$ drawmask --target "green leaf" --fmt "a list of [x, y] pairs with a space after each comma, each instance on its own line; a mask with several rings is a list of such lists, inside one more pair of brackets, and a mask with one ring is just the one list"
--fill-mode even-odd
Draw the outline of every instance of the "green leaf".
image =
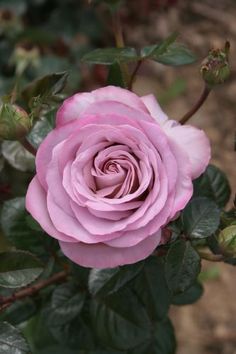
[[167, 317], [166, 319], [160, 322], [158, 322], [154, 323], [153, 334], [152, 338], [150, 342], [140, 346], [128, 352], [128, 354], [175, 354], [176, 352], [176, 341], [174, 331], [174, 329], [169, 319]]
[[30, 298], [26, 298], [26, 299], [16, 301], [7, 308], [5, 310], [1, 315], [0, 313], [0, 320], [2, 321], [6, 321], [13, 325], [17, 325], [27, 320], [33, 316], [36, 313], [37, 309], [35, 302]]
[[97, 49], [90, 52], [83, 56], [82, 61], [94, 64], [113, 65], [111, 64], [119, 63], [135, 61], [138, 59], [137, 53], [135, 49], [127, 47], [128, 48], [111, 48]]
[[124, 350], [135, 347], [149, 339], [150, 335], [150, 321], [144, 308], [135, 295], [129, 289], [125, 289], [117, 293], [113, 294], [103, 299], [93, 299], [91, 306], [91, 314], [95, 332], [102, 343], [112, 348], [120, 350]]
[[19, 197], [6, 201], [3, 206], [1, 216], [1, 224], [4, 234], [9, 241], [17, 248], [33, 252], [41, 255], [45, 253], [45, 250], [43, 246], [43, 240], [45, 238], [40, 227], [38, 225], [38, 231], [33, 230], [28, 221], [28, 215], [25, 209], [25, 198]]
[[11, 252], [4, 252], [0, 253], [0, 286], [9, 288], [13, 288], [22, 287], [27, 285], [36, 280], [43, 271], [43, 267], [40, 261], [36, 257], [29, 253], [24, 251], [13, 251]]
[[181, 216], [183, 227], [184, 234], [189, 237], [193, 239], [206, 238], [213, 234], [217, 229], [219, 225], [220, 221], [220, 211], [218, 207], [215, 202], [207, 198], [203, 197], [194, 198], [187, 206], [184, 210]]
[[163, 54], [156, 57], [153, 57], [152, 59], [162, 64], [172, 66], [178, 66], [190, 64], [195, 63], [196, 59], [195, 55], [188, 49], [183, 45], [178, 43], [173, 43], [173, 44], [169, 46], [167, 51]]
[[157, 45], [153, 45], [142, 48], [141, 53], [141, 57], [146, 59], [156, 57], [159, 55], [165, 54], [167, 51], [169, 46], [173, 43], [174, 43], [178, 35], [177, 33], [173, 33], [159, 44]]
[[150, 59], [156, 61], [165, 65], [176, 66], [184, 65], [193, 63], [196, 59], [193, 53], [187, 48], [183, 44], [175, 42], [178, 34], [174, 33], [165, 40], [159, 44], [150, 46], [143, 48], [141, 52], [141, 56], [145, 59]]
[[53, 128], [53, 127], [49, 121], [44, 117], [43, 118], [37, 121], [34, 126], [30, 133], [28, 134], [27, 138], [32, 145], [36, 148], [38, 148], [41, 143], [48, 134]]
[[22, 92], [22, 97], [29, 106], [32, 99], [32, 98], [39, 97], [44, 97], [44, 98], [48, 97], [53, 96], [61, 92], [64, 88], [65, 87], [68, 75], [66, 72], [61, 72], [59, 73], [55, 73], [46, 75], [34, 81], [25, 87], [25, 88]]
[[108, 77], [107, 80], [107, 85], [112, 85], [117, 86], [123, 88], [127, 87], [126, 86], [126, 84], [124, 80], [122, 71], [119, 64], [118, 63], [114, 63], [116, 64], [111, 65], [109, 71]]
[[200, 259], [198, 254], [191, 245], [189, 241], [179, 240], [171, 245], [167, 254], [165, 268], [165, 272], [168, 286], [172, 293], [177, 293], [182, 292], [186, 290], [193, 284], [197, 277], [200, 271], [201, 266]]
[[7, 322], [4, 322], [0, 323], [0, 353], [3, 354], [29, 354], [30, 351], [26, 341], [19, 330], [8, 323]]
[[84, 304], [85, 297], [85, 293], [80, 293], [73, 283], [66, 283], [57, 287], [54, 291], [52, 295], [51, 305], [52, 311], [49, 316], [48, 320], [50, 325], [59, 326], [71, 321], [73, 319], [80, 313]]
[[194, 181], [194, 196], [203, 196], [207, 197], [213, 200], [220, 207], [224, 207], [228, 202], [230, 198], [231, 191], [230, 187], [229, 182], [226, 175], [217, 167], [213, 165], [209, 165], [206, 170], [199, 178]]
[[135, 291], [138, 296], [141, 300], [147, 310], [149, 314], [149, 317], [155, 320], [159, 320], [163, 318], [167, 314], [171, 300], [170, 297], [170, 292], [167, 285], [165, 277], [164, 264], [161, 258], [155, 257], [149, 257], [145, 262], [144, 267], [135, 280]]
[[2, 153], [4, 157], [9, 164], [16, 169], [24, 172], [29, 171], [34, 171], [35, 169], [35, 157], [30, 153], [17, 141], [4, 141], [2, 144]]
[[143, 267], [143, 261], [135, 264], [119, 267], [108, 269], [92, 269], [90, 273], [89, 280], [89, 289], [92, 295], [98, 295], [102, 296], [111, 294], [117, 291], [124, 286], [131, 280], [140, 272]]
[[196, 282], [196, 283], [184, 292], [179, 294], [175, 295], [172, 300], [172, 304], [177, 305], [187, 305], [195, 303], [201, 297], [203, 293], [203, 287], [200, 283]]
[[95, 348], [94, 332], [92, 331], [91, 326], [86, 323], [81, 316], [78, 316], [72, 320], [72, 321], [60, 326], [49, 326], [48, 329], [52, 334], [55, 339], [62, 345], [66, 346], [72, 349], [78, 349], [78, 348], [86, 350], [91, 350]]

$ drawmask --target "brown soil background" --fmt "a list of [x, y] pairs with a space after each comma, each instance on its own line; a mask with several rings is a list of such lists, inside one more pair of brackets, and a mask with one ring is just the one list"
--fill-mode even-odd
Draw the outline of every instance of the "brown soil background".
[[[153, 11], [148, 17], [143, 24], [126, 28], [127, 42], [137, 46], [154, 43], [160, 36], [164, 38], [177, 29], [180, 34], [180, 39], [197, 53], [199, 60], [196, 64], [182, 68], [169, 68], [153, 63], [148, 64], [142, 68], [140, 75], [135, 85], [135, 91], [140, 94], [155, 93], [157, 97], [164, 97], [169, 88], [178, 80], [184, 80], [186, 87], [182, 93], [171, 99], [166, 99], [164, 109], [173, 119], [179, 119], [194, 103], [199, 96], [203, 85], [199, 70], [201, 61], [206, 55], [209, 49], [213, 47], [223, 47], [226, 39], [231, 42], [231, 65], [232, 71], [231, 78], [223, 85], [214, 90], [205, 104], [195, 115], [191, 120], [192, 124], [204, 129], [210, 139], [212, 148], [212, 163], [223, 169], [230, 179], [232, 190], [232, 199], [236, 191], [236, 154], [234, 150], [234, 140], [236, 125], [236, 1], [230, 0], [214, 0], [196, 1], [179, 1], [178, 6], [164, 11]], [[203, 297], [194, 305], [179, 307], [171, 308], [171, 316], [177, 332], [178, 348], [178, 354], [236, 354], [236, 268], [225, 264], [214, 264], [207, 262], [203, 264], [204, 269], [218, 268], [219, 274], [204, 283], [205, 291]]]

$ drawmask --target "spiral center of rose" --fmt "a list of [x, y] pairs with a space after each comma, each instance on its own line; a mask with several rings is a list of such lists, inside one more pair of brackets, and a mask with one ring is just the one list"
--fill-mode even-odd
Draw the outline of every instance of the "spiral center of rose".
[[112, 145], [103, 150], [98, 153], [94, 159], [93, 163], [93, 167], [91, 171], [94, 181], [95, 188], [93, 190], [98, 196], [110, 198], [120, 198], [128, 194], [132, 193], [138, 188], [139, 184], [139, 179], [138, 175], [139, 165], [138, 160], [132, 153], [130, 148], [124, 145]]

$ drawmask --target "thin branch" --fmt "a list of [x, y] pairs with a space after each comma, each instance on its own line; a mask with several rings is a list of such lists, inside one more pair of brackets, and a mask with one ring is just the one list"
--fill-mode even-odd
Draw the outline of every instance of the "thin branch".
[[206, 100], [209, 95], [211, 91], [211, 89], [206, 85], [205, 85], [201, 95], [199, 99], [196, 103], [192, 108], [192, 109], [185, 114], [180, 120], [180, 124], [184, 125], [200, 108]]
[[136, 76], [143, 62], [143, 60], [138, 60], [138, 61], [131, 76], [128, 88], [130, 90], [132, 90], [133, 85], [136, 78]]
[[33, 145], [31, 145], [29, 141], [24, 137], [25, 138], [20, 139], [19, 141], [24, 148], [28, 151], [35, 156], [36, 156], [37, 150], [38, 149], [35, 149]]
[[68, 272], [64, 271], [55, 274], [49, 278], [47, 279], [42, 280], [37, 283], [33, 285], [18, 291], [7, 297], [0, 297], [0, 311], [4, 310], [6, 308], [16, 301], [19, 300], [23, 299], [27, 297], [32, 296], [36, 294], [41, 290], [53, 284], [58, 282], [65, 281], [68, 275]]

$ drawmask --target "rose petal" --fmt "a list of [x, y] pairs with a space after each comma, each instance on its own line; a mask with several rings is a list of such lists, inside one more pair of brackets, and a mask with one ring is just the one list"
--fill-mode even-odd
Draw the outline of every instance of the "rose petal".
[[35, 220], [36, 219], [43, 229], [51, 236], [59, 240], [70, 242], [78, 242], [70, 237], [58, 231], [54, 226], [49, 216], [47, 209], [46, 197], [46, 193], [39, 182], [38, 178], [36, 175], [32, 180], [28, 188], [26, 196], [26, 208]]
[[[121, 105], [126, 105], [140, 111], [147, 112], [147, 110], [141, 99], [138, 96], [131, 92], [118, 87], [112, 86], [109, 86], [95, 90], [90, 93], [78, 93], [64, 101], [63, 105], [60, 108], [57, 113], [56, 121], [58, 126], [64, 125], [70, 121], [79, 118], [81, 113], [87, 111], [85, 110], [94, 103], [98, 103], [98, 106], [103, 101], [108, 101], [119, 102], [123, 104]], [[117, 111], [111, 108], [110, 113]]]
[[164, 113], [156, 99], [154, 95], [150, 94], [149, 95], [141, 97], [141, 99], [145, 105], [152, 117], [156, 119], [157, 122], [161, 125], [166, 121], [168, 120], [168, 116]]
[[188, 156], [191, 166], [191, 177], [194, 179], [200, 176], [205, 170], [209, 162], [210, 158], [211, 152], [209, 140], [203, 131], [194, 127], [188, 125], [184, 126], [179, 125], [171, 127], [163, 125], [163, 128], [171, 141], [173, 141], [178, 145], [179, 149], [182, 149]]
[[71, 247], [69, 243], [65, 242], [60, 242], [60, 246], [63, 253], [74, 262], [80, 265], [85, 267], [98, 268], [112, 268], [117, 266], [121, 266], [127, 264], [131, 264], [139, 261], [145, 258], [151, 254], [160, 242], [161, 236], [161, 230], [158, 233], [152, 236], [148, 237], [137, 245], [133, 247], [125, 248], [117, 248], [111, 247], [101, 243], [94, 245], [87, 245], [83, 243], [79, 243], [75, 244]]

